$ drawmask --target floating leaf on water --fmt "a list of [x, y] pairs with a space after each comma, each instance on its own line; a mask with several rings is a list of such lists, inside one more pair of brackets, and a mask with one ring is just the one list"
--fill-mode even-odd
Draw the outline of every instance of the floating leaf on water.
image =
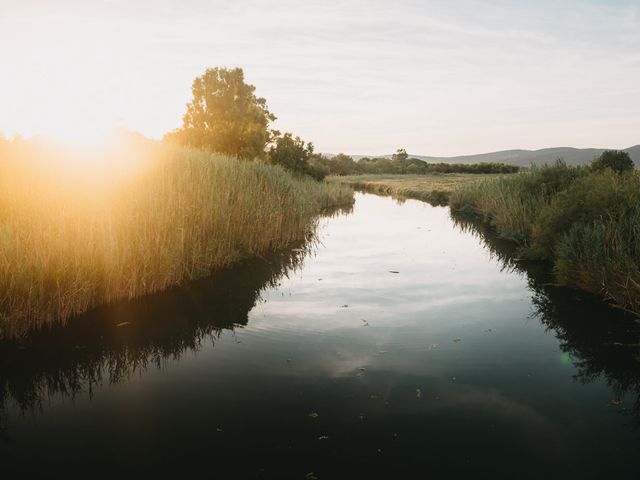
[[321, 435], [323, 436], [318, 437], [318, 441], [319, 439], [320, 441], [329, 439], [329, 437], [325, 435]]
[[124, 322], [123, 322], [116, 324], [116, 327], [120, 327], [125, 326], [130, 324], [130, 322], [126, 321]]
[[421, 398], [422, 394], [421, 390], [422, 389], [418, 388], [416, 390], [416, 396], [419, 400]]
[[319, 417], [319, 414], [315, 412], [313, 412], [308, 414], [309, 417], [314, 418], [314, 419]]

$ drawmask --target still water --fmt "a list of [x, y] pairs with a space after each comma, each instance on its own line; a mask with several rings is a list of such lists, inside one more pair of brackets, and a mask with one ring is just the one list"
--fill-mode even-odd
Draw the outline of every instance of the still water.
[[353, 212], [322, 219], [314, 244], [248, 263], [179, 289], [102, 309], [23, 341], [0, 343], [0, 456], [3, 478], [22, 476], [161, 477], [201, 475], [205, 478], [458, 478], [638, 478], [640, 446], [638, 396], [640, 391], [639, 326], [633, 319], [583, 294], [551, 286], [546, 266], [522, 264], [509, 248], [464, 220], [451, 218], [448, 209], [417, 202], [358, 194]]

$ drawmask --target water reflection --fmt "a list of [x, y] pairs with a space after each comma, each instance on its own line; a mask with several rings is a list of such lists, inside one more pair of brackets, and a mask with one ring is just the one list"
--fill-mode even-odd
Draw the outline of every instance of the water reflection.
[[164, 359], [177, 359], [187, 351], [198, 351], [205, 341], [214, 344], [223, 329], [230, 329], [247, 324], [248, 313], [260, 300], [260, 293], [263, 289], [276, 286], [280, 279], [298, 267], [313, 244], [306, 244], [286, 252], [275, 253], [271, 256], [246, 262], [234, 268], [220, 271], [208, 278], [192, 282], [184, 287], [101, 308], [68, 322], [65, 326], [55, 325], [18, 341], [5, 341], [0, 344], [0, 404], [5, 405], [11, 399], [24, 410], [37, 408], [43, 400], [54, 394], [73, 396], [85, 388], [91, 393], [93, 386], [103, 381], [117, 383], [152, 365], [160, 367]]
[[[460, 218], [454, 227], [446, 210], [410, 200], [401, 205], [388, 198], [358, 195], [353, 215], [327, 220], [321, 227], [321, 243], [312, 256], [299, 250], [252, 262], [175, 291], [106, 308], [50, 332], [34, 333], [25, 343], [2, 343], [0, 380], [12, 442], [0, 443], [9, 452], [6, 470], [26, 473], [89, 467], [101, 462], [117, 476], [123, 467], [144, 475], [216, 474], [221, 478], [304, 478], [310, 471], [320, 478], [420, 478], [429, 475], [444, 478], [492, 471], [499, 478], [539, 478], [546, 474], [593, 477], [597, 472], [636, 472], [637, 439], [627, 425], [630, 417], [615, 414], [630, 402], [609, 406], [609, 401], [638, 394], [636, 348], [616, 345], [638, 342], [635, 324], [591, 297], [551, 286], [546, 267], [522, 263], [507, 245]], [[117, 461], [105, 463], [103, 453], [117, 445]], [[211, 465], [212, 451], [222, 460]]]
[[504, 270], [524, 272], [527, 276], [529, 288], [532, 292], [533, 315], [558, 337], [560, 347], [577, 369], [576, 380], [586, 384], [603, 378], [613, 391], [612, 406], [622, 405], [621, 399], [627, 395], [634, 397], [632, 409], [619, 408], [620, 413], [633, 413], [636, 425], [640, 426], [640, 326], [636, 316], [613, 308], [594, 296], [571, 289], [554, 286], [551, 266], [544, 263], [526, 261], [518, 258], [516, 246], [511, 242], [497, 238], [486, 225], [462, 214], [452, 214], [452, 219], [462, 232], [475, 234], [492, 256], [501, 262]]

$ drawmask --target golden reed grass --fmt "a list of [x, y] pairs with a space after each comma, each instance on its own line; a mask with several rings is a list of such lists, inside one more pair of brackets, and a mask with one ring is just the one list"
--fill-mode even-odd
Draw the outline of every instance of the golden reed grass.
[[318, 216], [324, 208], [353, 202], [352, 192], [346, 187], [293, 177], [281, 168], [163, 144], [139, 142], [118, 152], [73, 160], [73, 155], [20, 141], [0, 141], [0, 337], [15, 337], [52, 322], [62, 322], [95, 306], [118, 299], [135, 297], [206, 275], [216, 268], [226, 267], [244, 258], [283, 248], [312, 234]]

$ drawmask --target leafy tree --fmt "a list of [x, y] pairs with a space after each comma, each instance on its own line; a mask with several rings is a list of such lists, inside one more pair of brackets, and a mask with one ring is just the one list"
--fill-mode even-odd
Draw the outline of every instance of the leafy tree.
[[409, 157], [409, 156], [405, 149], [398, 149], [395, 151], [397, 152], [392, 155], [392, 160], [396, 162], [402, 162], [406, 161]]
[[358, 173], [358, 164], [354, 161], [352, 157], [342, 153], [340, 153], [329, 160], [331, 173], [335, 175], [348, 175]]
[[193, 99], [187, 104], [187, 110], [183, 117], [183, 126], [164, 136], [167, 140], [234, 156], [244, 160], [263, 156], [265, 148], [270, 139], [269, 125], [276, 117], [268, 110], [265, 99], [255, 95], [255, 86], [245, 83], [243, 69], [211, 68], [193, 81], [192, 88]]
[[280, 165], [289, 170], [297, 173], [304, 174], [308, 173], [309, 167], [309, 161], [313, 153], [314, 148], [312, 143], [306, 143], [297, 136], [294, 137], [292, 133], [288, 133], [282, 134], [278, 131], [273, 130], [273, 142], [267, 153], [267, 158], [270, 164]]
[[592, 162], [591, 167], [593, 171], [600, 171], [608, 168], [616, 172], [621, 173], [626, 171], [630, 171], [634, 169], [634, 163], [627, 152], [616, 150], [605, 150], [601, 155]]

